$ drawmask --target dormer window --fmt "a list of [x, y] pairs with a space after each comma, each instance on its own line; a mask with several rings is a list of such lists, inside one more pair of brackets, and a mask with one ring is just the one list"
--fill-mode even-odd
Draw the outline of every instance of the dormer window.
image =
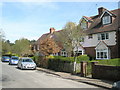
[[81, 28], [83, 29], [87, 29], [87, 23], [85, 22], [83, 23], [81, 23]]
[[111, 22], [111, 17], [109, 16], [104, 16], [102, 19], [103, 25], [108, 24], [112, 23]]
[[105, 25], [113, 23], [112, 22], [112, 19], [116, 16], [110, 12], [111, 11], [105, 10], [100, 17], [101, 21], [102, 19], [102, 24]]
[[84, 18], [81, 22], [81, 24], [80, 24], [82, 29], [87, 29], [87, 22]]

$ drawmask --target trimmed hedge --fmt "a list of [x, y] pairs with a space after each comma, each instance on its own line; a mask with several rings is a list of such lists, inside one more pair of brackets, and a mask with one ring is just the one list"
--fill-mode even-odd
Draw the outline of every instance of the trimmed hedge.
[[77, 62], [85, 61], [89, 61], [91, 59], [86, 55], [81, 55], [77, 57]]
[[[48, 68], [56, 71], [60, 71], [71, 72], [73, 71], [73, 63], [75, 60], [75, 58], [73, 57], [69, 57], [55, 56], [35, 56], [31, 58], [36, 62], [37, 66], [45, 68]], [[76, 60], [78, 64], [82, 61], [88, 61], [89, 59], [90, 58], [86, 55], [82, 55], [77, 57], [76, 56]]]
[[97, 61], [98, 61], [99, 64], [106, 65], [119, 66], [120, 66], [120, 58], [116, 58], [114, 59], [101, 60], [93, 60], [90, 62]]
[[[48, 61], [48, 68], [56, 71], [64, 71], [65, 69], [66, 68], [71, 68], [72, 71], [73, 65], [73, 61], [74, 63], [75, 59], [74, 57], [69, 57], [55, 56], [48, 56], [49, 60]], [[77, 57], [76, 58], [77, 63], [80, 63], [82, 61], [89, 61], [89, 57], [86, 55], [82, 55]], [[66, 67], [65, 67], [67, 63], [68, 67]]]

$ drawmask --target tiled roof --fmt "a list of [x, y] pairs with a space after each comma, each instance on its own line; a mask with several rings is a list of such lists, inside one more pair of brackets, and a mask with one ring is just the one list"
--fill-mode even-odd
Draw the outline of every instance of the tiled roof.
[[[45, 33], [47, 34], [43, 34], [37, 41], [36, 44], [41, 44], [39, 43], [46, 39], [50, 38], [54, 40], [56, 38], [57, 38], [55, 34], [55, 33], [50, 34], [52, 33]], [[62, 48], [62, 44], [60, 42], [56, 42], [58, 46]], [[60, 31], [54, 31], [57, 32], [61, 32], [63, 30], [58, 30]]]
[[[108, 25], [102, 25], [102, 22], [99, 15], [93, 16], [92, 17], [89, 17], [89, 20], [90, 18], [94, 21], [91, 24], [90, 27], [87, 30], [84, 31], [88, 34], [100, 33], [100, 32], [108, 32], [108, 31], [114, 31], [114, 30], [117, 30], [118, 26], [120, 26], [120, 21], [119, 20], [120, 20], [120, 9], [116, 9], [116, 10], [108, 11], [111, 13], [115, 16], [116, 16], [115, 19], [112, 22], [111, 24], [108, 24]], [[87, 17], [88, 18], [88, 17]], [[119, 23], [118, 22], [119, 22]]]

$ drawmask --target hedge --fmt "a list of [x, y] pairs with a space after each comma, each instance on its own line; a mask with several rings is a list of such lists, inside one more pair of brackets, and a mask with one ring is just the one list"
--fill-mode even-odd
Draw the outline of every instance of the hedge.
[[114, 59], [101, 60], [93, 60], [90, 62], [97, 61], [98, 61], [99, 64], [106, 65], [119, 66], [120, 66], [120, 58], [116, 58]]

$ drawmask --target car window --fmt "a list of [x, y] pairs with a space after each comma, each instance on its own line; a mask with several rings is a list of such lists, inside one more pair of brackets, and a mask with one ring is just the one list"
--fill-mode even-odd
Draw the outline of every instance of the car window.
[[12, 59], [18, 59], [18, 57], [12, 57]]
[[32, 59], [23, 59], [23, 62], [33, 62]]
[[19, 59], [19, 62], [23, 61], [21, 60], [23, 59]]
[[8, 59], [11, 58], [6, 56], [2, 58]]

